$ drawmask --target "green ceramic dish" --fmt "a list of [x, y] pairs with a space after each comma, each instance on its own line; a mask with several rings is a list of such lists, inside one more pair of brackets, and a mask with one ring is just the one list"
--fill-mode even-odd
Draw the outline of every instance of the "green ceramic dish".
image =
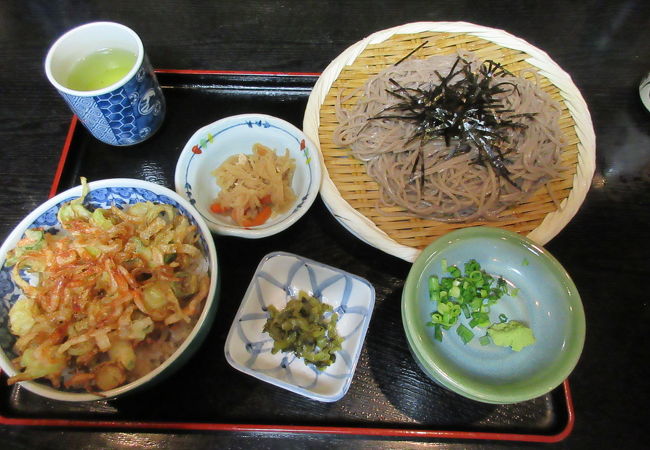
[[[430, 378], [442, 386], [468, 398], [487, 403], [512, 403], [524, 401], [544, 395], [562, 383], [575, 367], [582, 351], [585, 337], [585, 317], [580, 297], [574, 283], [560, 264], [548, 251], [526, 238], [510, 231], [486, 227], [474, 227], [454, 231], [436, 240], [421, 253], [414, 263], [407, 278], [402, 295], [402, 319], [410, 349], [417, 363]], [[442, 342], [434, 340], [434, 329], [426, 325], [432, 312], [437, 309], [436, 302], [429, 300], [427, 282], [430, 275], [446, 276], [440, 267], [443, 259], [450, 265], [457, 265], [461, 268], [469, 259], [476, 259], [485, 271], [495, 276], [501, 276], [519, 292], [513, 297], [506, 295], [490, 311], [491, 322], [497, 322], [499, 314], [505, 314], [509, 319], [524, 322], [532, 329], [537, 342], [519, 352], [492, 344], [482, 347], [476, 338], [464, 345], [454, 328], [445, 331]], [[484, 329], [473, 328], [477, 338], [485, 333]]]

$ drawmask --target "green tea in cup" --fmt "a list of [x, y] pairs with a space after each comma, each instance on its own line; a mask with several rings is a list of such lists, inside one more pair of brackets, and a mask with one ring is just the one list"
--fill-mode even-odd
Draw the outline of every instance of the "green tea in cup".
[[142, 42], [137, 34], [126, 26], [112, 22], [93, 22], [72, 29], [56, 40], [48, 52], [45, 61], [45, 72], [48, 79], [89, 132], [99, 140], [109, 145], [128, 146], [140, 143], [155, 134], [162, 124], [166, 109], [164, 96], [154, 71], [146, 55]]
[[137, 58], [135, 54], [127, 50], [119, 48], [103, 48], [95, 51], [77, 60], [72, 66], [64, 84], [68, 88], [79, 91], [92, 91], [101, 89], [110, 86], [123, 78], [129, 72], [136, 62]]

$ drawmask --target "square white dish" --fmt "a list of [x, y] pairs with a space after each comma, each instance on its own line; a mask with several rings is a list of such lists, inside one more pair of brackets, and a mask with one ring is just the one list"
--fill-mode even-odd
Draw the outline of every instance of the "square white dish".
[[[232, 324], [225, 345], [225, 355], [228, 362], [236, 369], [264, 381], [318, 401], [329, 402], [337, 401], [345, 395], [350, 386], [361, 351], [374, 306], [375, 290], [369, 282], [362, 278], [336, 268], [285, 252], [274, 252], [265, 256], [257, 267]], [[304, 291], [332, 307], [339, 316], [337, 331], [344, 339], [341, 350], [336, 353], [336, 362], [322, 371], [289, 353], [279, 352], [272, 355], [273, 340], [268, 333], [262, 332], [269, 315], [267, 306], [272, 305], [281, 310], [291, 298], [297, 297], [300, 290]]]

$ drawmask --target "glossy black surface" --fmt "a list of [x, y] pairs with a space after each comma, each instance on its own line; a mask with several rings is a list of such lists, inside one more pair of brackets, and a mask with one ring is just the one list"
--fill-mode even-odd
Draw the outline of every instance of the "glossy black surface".
[[[140, 34], [155, 68], [321, 72], [341, 51], [374, 31], [409, 22], [425, 20], [471, 22], [507, 30], [544, 50], [570, 74], [589, 105], [597, 137], [597, 168], [594, 183], [582, 208], [569, 225], [546, 246], [569, 271], [582, 295], [587, 320], [587, 338], [582, 358], [570, 379], [576, 410], [574, 433], [554, 448], [648, 448], [650, 443], [647, 431], [650, 369], [649, 307], [647, 294], [650, 204], [650, 113], [640, 104], [637, 87], [642, 76], [650, 70], [650, 3], [645, 0], [524, 1], [424, 0], [353, 0], [345, 2], [310, 1], [222, 0], [213, 3], [178, 0], [47, 1], [39, 0], [5, 0], [0, 3], [0, 56], [3, 66], [0, 76], [0, 237], [4, 238], [23, 217], [47, 197], [70, 119], [68, 108], [46, 81], [41, 64], [48, 47], [60, 34], [76, 25], [95, 20], [114, 20], [130, 26]], [[518, 443], [428, 441], [248, 433], [149, 432], [116, 430], [79, 430], [0, 427], [0, 448], [96, 448], [117, 447], [224, 448], [357, 447], [416, 448], [428, 444], [446, 448], [529, 447], [534, 445]], [[300, 222], [324, 229], [325, 242], [342, 242], [348, 251], [359, 255], [343, 267], [361, 275], [389, 271], [395, 278], [382, 282], [394, 290], [408, 270], [404, 263], [371, 251], [331, 221], [311, 221], [307, 216]], [[399, 333], [398, 295], [384, 302], [385, 313], [394, 314], [395, 327], [377, 331]], [[369, 340], [366, 349], [368, 362], [375, 358], [384, 365], [401, 363], [382, 359], [383, 349]], [[298, 231], [305, 237], [304, 256], [318, 255], [320, 243], [311, 240], [306, 226]], [[235, 254], [239, 244], [235, 239], [220, 244]], [[161, 155], [178, 151], [166, 142], [160, 142]], [[248, 242], [245, 249], [260, 257], [265, 251]], [[402, 398], [393, 398], [390, 404], [397, 410]], [[437, 404], [420, 402], [421, 407], [433, 409]], [[207, 119], [186, 129], [194, 129], [211, 120]], [[317, 201], [313, 213], [318, 214], [322, 204]], [[335, 253], [323, 262], [337, 261]], [[403, 337], [395, 335], [395, 347]], [[227, 271], [237, 269], [235, 260]], [[204, 105], [193, 105], [199, 112]]]
[[[496, 433], [520, 433], [548, 436], [560, 433], [568, 424], [566, 398], [563, 389], [537, 399], [512, 405], [488, 405], [468, 400], [435, 385], [419, 369], [408, 351], [400, 315], [400, 298], [409, 265], [360, 242], [340, 226], [319, 200], [301, 220], [283, 233], [261, 240], [252, 240], [214, 236], [221, 268], [221, 298], [215, 324], [200, 351], [178, 373], [154, 388], [114, 401], [80, 404], [46, 401], [18, 387], [2, 389], [0, 415], [15, 418], [58, 418], [91, 420], [225, 423], [402, 428], [411, 429], [477, 431]], [[332, 404], [320, 403], [261, 382], [235, 370], [226, 362], [223, 351], [226, 335], [256, 267], [264, 255], [277, 250], [287, 251], [350, 271], [369, 280], [376, 290], [376, 304], [362, 354], [350, 390], [343, 399]], [[75, 129], [58, 191], [77, 185], [82, 175], [90, 179], [126, 177], [147, 180], [173, 188], [175, 164], [181, 150], [196, 128], [223, 117], [254, 111], [274, 115], [300, 126], [308, 97], [317, 77], [244, 75], [191, 75], [159, 74], [170, 112], [164, 126], [153, 138], [135, 147], [117, 149], [99, 142], [80, 126]]]

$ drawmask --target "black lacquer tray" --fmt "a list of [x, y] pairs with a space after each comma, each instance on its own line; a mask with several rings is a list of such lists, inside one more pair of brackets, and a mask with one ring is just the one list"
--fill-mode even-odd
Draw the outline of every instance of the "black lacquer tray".
[[[325, 433], [428, 438], [485, 439], [554, 442], [564, 439], [573, 429], [574, 416], [568, 381], [544, 397], [512, 405], [489, 405], [469, 400], [435, 385], [417, 366], [408, 349], [400, 314], [401, 292], [410, 264], [370, 247], [349, 233], [330, 214], [318, 198], [309, 212], [291, 227], [278, 235], [256, 241], [214, 235], [222, 278], [220, 301], [214, 326], [201, 348], [189, 362], [173, 376], [145, 391], [115, 400], [86, 403], [69, 403], [46, 400], [17, 386], [7, 387], [4, 376], [0, 383], [0, 425], [215, 430], [298, 433]], [[287, 251], [354, 273], [369, 280], [376, 289], [376, 305], [354, 378], [347, 396], [334, 403], [320, 403], [262, 382], [231, 368], [223, 355], [226, 335], [256, 266], [265, 254], [278, 250]], [[80, 175], [92, 180], [111, 178], [139, 178], [172, 188], [176, 161], [184, 145], [197, 128], [229, 115], [254, 112], [279, 116], [302, 129], [302, 116], [317, 74], [232, 73], [165, 70], [157, 72], [167, 100], [167, 114], [164, 125], [152, 139], [133, 147], [115, 148], [98, 142], [73, 118], [52, 188], [52, 195], [78, 184]]]

